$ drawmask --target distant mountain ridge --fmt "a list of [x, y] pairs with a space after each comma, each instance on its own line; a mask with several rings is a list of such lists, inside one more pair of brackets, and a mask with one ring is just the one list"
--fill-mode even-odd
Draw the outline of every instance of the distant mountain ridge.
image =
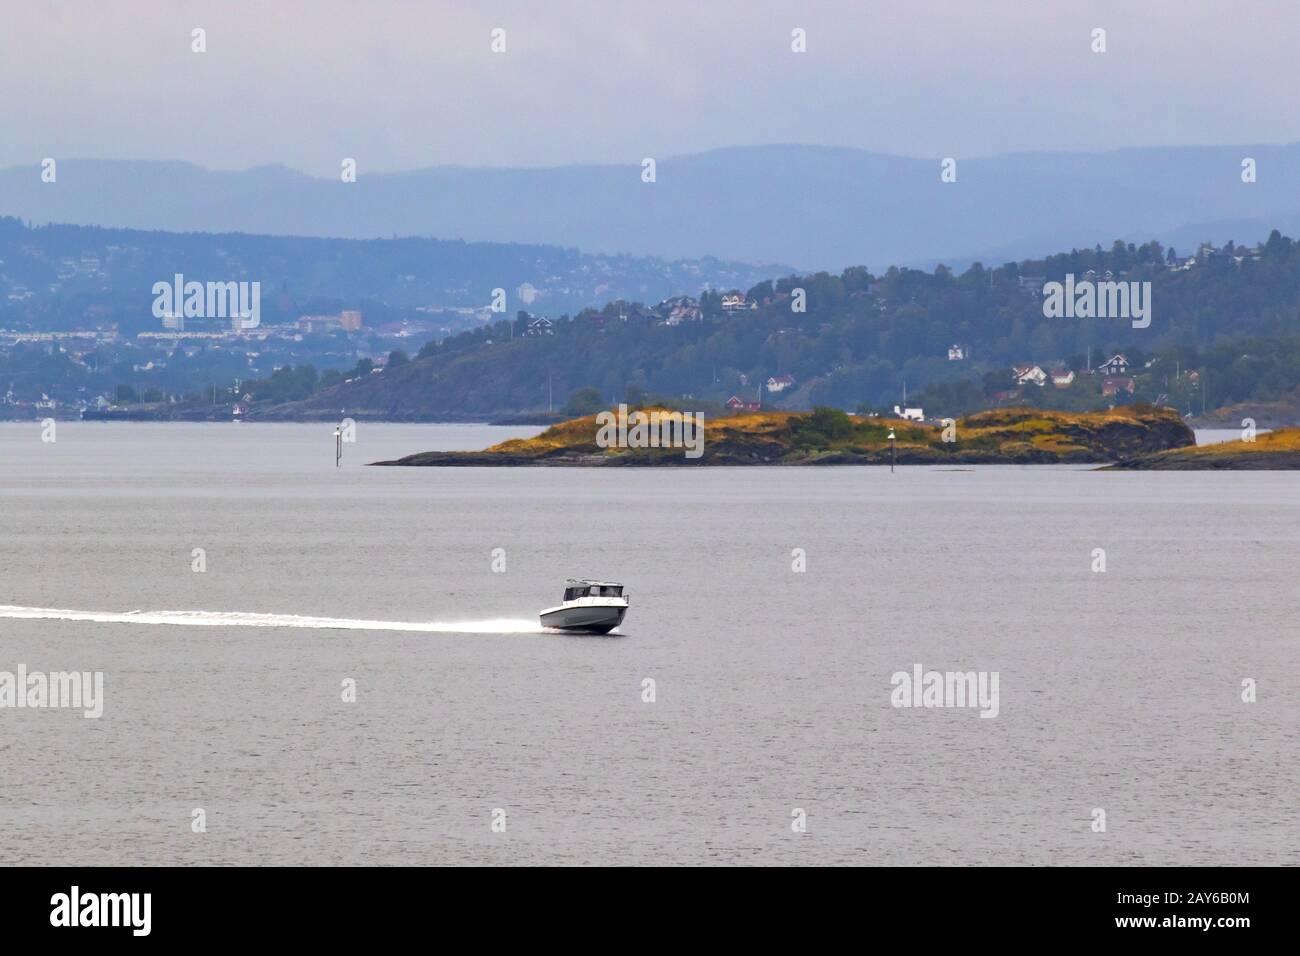
[[[962, 267], [974, 259], [996, 265], [1052, 248], [1089, 247], [1115, 239], [1156, 240], [1181, 249], [1204, 241], [1262, 241], [1272, 228], [1300, 232], [1300, 144], [1215, 147], [1157, 147], [1100, 153], [1042, 152], [957, 160], [957, 182], [940, 182], [940, 158], [908, 158], [845, 148], [783, 145], [729, 148], [657, 160], [655, 182], [643, 182], [641, 162], [544, 168], [439, 167], [395, 173], [369, 173], [361, 156], [356, 183], [314, 178], [276, 164], [228, 173], [172, 161], [59, 160], [56, 183], [42, 183], [39, 164], [0, 170], [0, 212], [39, 223], [58, 222], [129, 228], [354, 238], [406, 236], [559, 245], [588, 252], [681, 258], [715, 257], [748, 263], [783, 262], [803, 270], [836, 270], [852, 264]], [[1256, 161], [1257, 182], [1241, 181], [1245, 157]]]
[[745, 288], [787, 268], [725, 262], [709, 257], [699, 260], [589, 254], [570, 247], [419, 238], [358, 240], [234, 233], [185, 233], [73, 225], [26, 226], [16, 218], [0, 216], [0, 328], [7, 322], [55, 330], [79, 326], [90, 304], [129, 331], [158, 330], [158, 318], [152, 314], [155, 281], [171, 282], [177, 272], [196, 280], [259, 281], [268, 320], [293, 321], [310, 301], [323, 308], [362, 307], [373, 321], [393, 310], [466, 308], [486, 310], [498, 288], [505, 294], [508, 309], [526, 308], [554, 316], [621, 298], [654, 301], [682, 292], [697, 293], [706, 288]]

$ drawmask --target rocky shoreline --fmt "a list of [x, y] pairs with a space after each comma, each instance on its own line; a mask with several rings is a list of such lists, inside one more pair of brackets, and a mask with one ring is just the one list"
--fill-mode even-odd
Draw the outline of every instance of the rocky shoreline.
[[1292, 428], [1257, 435], [1253, 441], [1241, 440], [1197, 447], [1173, 449], [1123, 460], [1108, 466], [1113, 469], [1136, 470], [1300, 470], [1300, 428]]
[[[681, 447], [622, 447], [598, 441], [600, 426], [596, 415], [557, 424], [534, 438], [510, 440], [480, 451], [425, 452], [373, 464], [444, 467], [484, 466], [653, 467], [708, 465], [878, 465], [957, 464], [1106, 464], [1195, 445], [1195, 436], [1174, 409], [1136, 405], [1093, 413], [1062, 413], [1023, 408], [982, 412], [945, 425], [847, 415], [827, 408], [809, 413], [759, 412], [714, 419], [705, 423], [701, 454], [688, 457]], [[671, 414], [665, 409], [644, 409], [645, 414]]]

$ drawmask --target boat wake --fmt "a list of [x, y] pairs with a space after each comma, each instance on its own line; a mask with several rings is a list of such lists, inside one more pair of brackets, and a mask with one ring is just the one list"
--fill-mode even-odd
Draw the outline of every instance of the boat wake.
[[520, 634], [540, 634], [548, 632], [539, 623], [525, 619], [494, 619], [454, 622], [422, 622], [373, 620], [230, 611], [134, 610], [126, 612], [110, 612], [0, 605], [0, 619], [55, 620], [107, 623], [169, 625], [206, 627], [248, 627], [391, 631], [431, 633]]

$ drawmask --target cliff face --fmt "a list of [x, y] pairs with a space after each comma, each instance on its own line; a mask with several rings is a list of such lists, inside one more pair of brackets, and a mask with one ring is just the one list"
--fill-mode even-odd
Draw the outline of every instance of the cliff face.
[[[1107, 463], [1194, 445], [1195, 437], [1173, 409], [1135, 405], [1097, 413], [1060, 413], [1021, 408], [984, 412], [956, 421], [951, 427], [855, 416], [826, 410], [809, 413], [761, 412], [707, 420], [699, 455], [688, 455], [683, 447], [603, 447], [597, 415], [557, 424], [535, 438], [511, 440], [482, 451], [421, 453], [377, 464], [439, 466], [527, 465], [628, 466], [787, 464], [887, 464], [891, 461], [890, 430], [894, 431], [896, 460], [900, 464], [1004, 464]], [[667, 413], [666, 409], [647, 409], [643, 412]]]
[[1300, 428], [1291, 428], [1259, 435], [1251, 442], [1242, 440], [1198, 447], [1178, 448], [1130, 458], [1115, 463], [1110, 467], [1137, 470], [1300, 470]]

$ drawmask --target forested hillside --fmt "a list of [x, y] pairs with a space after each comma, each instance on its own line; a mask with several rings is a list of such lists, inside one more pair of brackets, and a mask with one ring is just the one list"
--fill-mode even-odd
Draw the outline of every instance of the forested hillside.
[[[1074, 409], [1101, 407], [1129, 400], [1156, 401], [1198, 411], [1245, 401], [1293, 401], [1300, 381], [1300, 245], [1274, 231], [1269, 241], [1251, 249], [1231, 245], [1183, 251], [1122, 243], [987, 268], [977, 264], [957, 275], [942, 266], [931, 272], [891, 268], [878, 275], [864, 267], [764, 281], [727, 299], [716, 293], [652, 306], [622, 300], [541, 326], [528, 314], [428, 345], [410, 363], [327, 390], [275, 413], [291, 416], [344, 408], [363, 414], [405, 418], [503, 414], [562, 405], [570, 394], [590, 386], [606, 401], [647, 396], [721, 402], [733, 396], [769, 407], [888, 408], [908, 394], [910, 403], [928, 402], [927, 417], [1015, 403]], [[1091, 271], [1119, 282], [1150, 282], [1151, 323], [1143, 329], [1124, 318], [1049, 318], [1044, 315], [1042, 285], [1070, 274], [1081, 280]], [[1033, 365], [1076, 374], [1069, 386], [1015, 384], [1010, 368]], [[1087, 373], [1120, 352], [1129, 366], [1117, 377]], [[778, 390], [760, 389], [771, 378]], [[955, 345], [963, 358], [949, 359]]]

